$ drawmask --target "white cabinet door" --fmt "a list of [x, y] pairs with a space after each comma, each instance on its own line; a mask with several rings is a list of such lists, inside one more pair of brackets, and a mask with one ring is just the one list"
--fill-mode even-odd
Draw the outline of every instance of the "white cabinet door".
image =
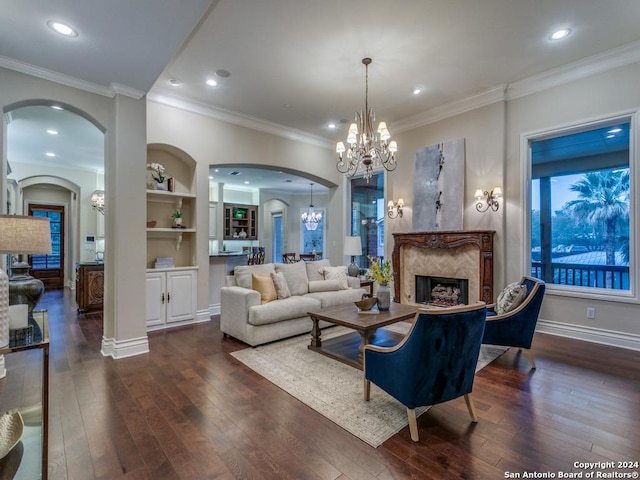
[[185, 271], [167, 272], [167, 314], [166, 321], [167, 323], [187, 320], [195, 318], [196, 310], [196, 272], [193, 270]]
[[146, 277], [146, 321], [147, 327], [161, 325], [165, 323], [166, 305], [166, 274], [162, 272], [156, 273], [148, 273]]

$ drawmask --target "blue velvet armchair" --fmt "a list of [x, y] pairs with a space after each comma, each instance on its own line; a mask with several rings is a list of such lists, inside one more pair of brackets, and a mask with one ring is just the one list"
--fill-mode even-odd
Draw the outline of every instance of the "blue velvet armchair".
[[535, 278], [524, 276], [519, 283], [526, 286], [527, 294], [522, 303], [512, 310], [496, 316], [494, 305], [488, 305], [488, 315], [482, 344], [487, 344], [511, 347], [518, 347], [523, 350], [534, 370], [536, 366], [530, 349], [545, 291], [545, 283]]
[[417, 313], [411, 329], [401, 342], [392, 347], [381, 347], [367, 344], [364, 348], [364, 397], [367, 402], [370, 397], [370, 382], [374, 383], [404, 405], [407, 409], [411, 438], [416, 443], [419, 439], [416, 415], [415, 411], [416, 407], [433, 405], [451, 400], [464, 395], [469, 413], [474, 422], [478, 422], [471, 396], [477, 362], [481, 345], [487, 311], [484, 302], [471, 306], [437, 309], [422, 309]]

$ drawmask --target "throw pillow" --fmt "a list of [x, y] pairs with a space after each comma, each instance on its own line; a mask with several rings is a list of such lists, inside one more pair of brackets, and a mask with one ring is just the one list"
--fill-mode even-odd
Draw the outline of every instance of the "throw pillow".
[[341, 289], [339, 280], [309, 280], [309, 293], [321, 292], [334, 291], [338, 291]]
[[269, 264], [251, 265], [239, 265], [234, 268], [234, 275], [237, 286], [249, 289], [252, 289], [252, 275], [255, 274], [259, 276], [264, 276], [269, 277], [270, 273], [275, 272], [274, 263], [267, 263]]
[[322, 267], [322, 273], [325, 280], [337, 280], [339, 283], [339, 287], [341, 290], [348, 289], [349, 285], [347, 277], [348, 275], [348, 271], [346, 266], [339, 266], [335, 267]]
[[252, 289], [259, 292], [261, 296], [261, 304], [264, 304], [273, 301], [277, 299], [277, 293], [275, 288], [274, 283], [271, 277], [259, 276], [252, 273]]
[[324, 267], [331, 267], [331, 262], [327, 259], [323, 259], [321, 260], [304, 262], [306, 267], [308, 280], [310, 281], [321, 280], [325, 280], [321, 270]]
[[305, 264], [303, 261], [292, 264], [283, 264], [279, 263], [275, 264], [276, 272], [280, 272], [284, 275], [288, 287], [292, 296], [308, 294], [308, 279]]
[[527, 291], [526, 286], [516, 282], [509, 285], [499, 294], [496, 303], [495, 310], [498, 315], [504, 314], [518, 307], [523, 302], [527, 295]]
[[277, 297], [280, 300], [290, 297], [291, 293], [286, 282], [284, 275], [281, 271], [276, 273], [271, 273], [270, 276], [276, 289]]

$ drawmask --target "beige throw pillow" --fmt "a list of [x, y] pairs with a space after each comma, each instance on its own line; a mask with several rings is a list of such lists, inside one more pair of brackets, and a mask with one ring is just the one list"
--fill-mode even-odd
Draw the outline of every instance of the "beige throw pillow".
[[273, 301], [277, 299], [277, 293], [275, 288], [274, 283], [270, 276], [258, 276], [252, 273], [252, 289], [259, 292], [261, 296], [261, 304], [264, 304]]
[[498, 296], [495, 308], [496, 314], [501, 315], [510, 311], [518, 307], [523, 302], [527, 295], [527, 290], [525, 285], [516, 282], [507, 286]]
[[323, 267], [321, 270], [325, 280], [337, 280], [341, 290], [348, 289], [349, 285], [347, 277], [348, 275], [348, 271], [346, 266], [339, 266], [335, 267]]
[[275, 269], [277, 273], [282, 273], [292, 296], [308, 294], [308, 279], [305, 264], [303, 261], [292, 264], [281, 264], [279, 263], [275, 264]]
[[285, 299], [291, 296], [291, 293], [289, 289], [285, 278], [283, 272], [279, 272], [275, 273], [271, 273], [270, 276], [276, 289], [277, 297], [280, 300]]

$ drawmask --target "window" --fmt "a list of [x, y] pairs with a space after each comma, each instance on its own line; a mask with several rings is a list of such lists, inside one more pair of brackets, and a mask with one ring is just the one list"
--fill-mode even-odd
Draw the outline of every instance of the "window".
[[274, 262], [282, 262], [283, 245], [284, 241], [283, 222], [283, 216], [282, 212], [272, 213], [272, 231], [273, 236], [272, 241], [273, 249], [272, 254], [272, 258]]
[[563, 285], [573, 289], [599, 289], [629, 291], [630, 260], [629, 255], [630, 242], [629, 231], [631, 207], [630, 202], [630, 120], [626, 118], [555, 135], [531, 142], [531, 275], [551, 284]]
[[363, 255], [354, 258], [356, 264], [362, 269], [368, 268], [369, 264], [367, 256], [384, 258], [384, 225], [386, 210], [384, 199], [384, 173], [377, 173], [372, 176], [368, 182], [363, 178], [351, 178], [351, 222], [349, 235], [361, 237]]

